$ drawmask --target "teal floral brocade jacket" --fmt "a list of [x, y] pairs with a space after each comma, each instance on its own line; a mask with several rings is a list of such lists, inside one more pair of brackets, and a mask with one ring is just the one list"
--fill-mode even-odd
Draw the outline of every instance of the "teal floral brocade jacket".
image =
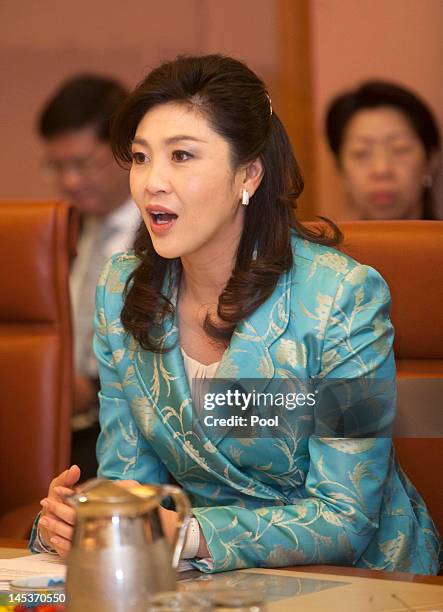
[[[170, 473], [187, 493], [213, 561], [196, 559], [191, 562], [205, 573], [252, 567], [273, 567], [303, 564], [334, 564], [429, 574], [438, 573], [439, 537], [423, 501], [397, 463], [390, 437], [350, 438], [302, 436], [278, 437], [235, 438], [228, 435], [207, 435], [193, 426], [193, 406], [178, 339], [177, 323], [172, 317], [163, 323], [161, 342], [173, 349], [160, 355], [145, 351], [123, 328], [120, 319], [124, 283], [138, 261], [131, 252], [114, 256], [104, 268], [97, 289], [94, 345], [101, 379], [100, 406], [101, 433], [98, 440], [99, 475], [112, 479], [134, 479], [141, 482], [167, 483]], [[393, 331], [389, 318], [390, 294], [384, 281], [374, 269], [360, 264], [333, 249], [308, 242], [293, 234], [294, 266], [281, 277], [271, 297], [236, 328], [216, 374], [216, 378], [261, 379], [263, 390], [270, 379], [281, 378], [323, 379], [394, 378]], [[170, 272], [166, 285], [173, 304], [176, 299], [177, 287], [175, 272]]]

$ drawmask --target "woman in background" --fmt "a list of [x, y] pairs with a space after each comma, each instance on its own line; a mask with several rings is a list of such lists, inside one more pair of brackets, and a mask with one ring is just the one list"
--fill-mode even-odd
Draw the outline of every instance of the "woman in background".
[[439, 165], [440, 137], [435, 119], [427, 105], [411, 91], [392, 83], [381, 81], [367, 81], [354, 90], [338, 95], [329, 105], [326, 116], [326, 131], [329, 145], [335, 157], [351, 207], [360, 219], [437, 219], [432, 194], [433, 178]]
[[[347, 381], [394, 383], [393, 332], [389, 319], [389, 292], [380, 274], [331, 248], [340, 239], [336, 229], [331, 237], [305, 229], [294, 217], [295, 202], [302, 190], [302, 180], [285, 131], [273, 108], [264, 83], [238, 60], [216, 55], [179, 58], [152, 71], [128, 98], [116, 118], [113, 135], [115, 157], [130, 166], [130, 189], [143, 218], [133, 251], [114, 256], [104, 269], [97, 288], [95, 349], [101, 378], [100, 408], [99, 475], [113, 480], [164, 483], [171, 475], [189, 496], [194, 511], [183, 555], [202, 571], [211, 572], [258, 566], [269, 567], [313, 563], [327, 563], [434, 574], [438, 568], [439, 539], [422, 499], [397, 465], [390, 437], [376, 431], [357, 438], [319, 434], [313, 408], [305, 404], [287, 430], [274, 437], [231, 437], [229, 430], [204, 430], [195, 421], [195, 379], [253, 379], [261, 392], [277, 379]], [[77, 466], [53, 480], [30, 544], [34, 550], [50, 546], [65, 556], [70, 548], [75, 513], [63, 500], [80, 477]], [[392, 419], [393, 398], [369, 398], [368, 412], [376, 399], [381, 403], [383, 426]], [[175, 531], [176, 513], [162, 508], [162, 518], [169, 538]]]

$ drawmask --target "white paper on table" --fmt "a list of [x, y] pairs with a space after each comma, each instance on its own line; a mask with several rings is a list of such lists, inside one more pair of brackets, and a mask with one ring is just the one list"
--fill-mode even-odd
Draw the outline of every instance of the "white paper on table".
[[[9, 583], [14, 580], [35, 576], [49, 576], [59, 578], [65, 578], [66, 570], [66, 566], [61, 557], [55, 554], [43, 553], [38, 553], [21, 557], [9, 559], [0, 559], [0, 591], [5, 591], [9, 590]], [[187, 571], [194, 568], [185, 560], [181, 560], [178, 569], [179, 572]]]
[[39, 553], [11, 559], [0, 559], [0, 591], [5, 591], [9, 590], [9, 583], [14, 580], [35, 576], [53, 576], [57, 578], [65, 578], [66, 566], [60, 556], [54, 554], [44, 553]]

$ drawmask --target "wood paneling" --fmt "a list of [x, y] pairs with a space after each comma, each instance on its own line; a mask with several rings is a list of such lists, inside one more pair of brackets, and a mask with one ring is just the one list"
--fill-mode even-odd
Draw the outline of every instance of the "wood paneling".
[[276, 0], [278, 42], [278, 74], [276, 95], [277, 99], [276, 109], [288, 132], [305, 181], [305, 190], [299, 201], [299, 218], [306, 219], [314, 218], [316, 210], [314, 127], [310, 32], [310, 21], [309, 0]]

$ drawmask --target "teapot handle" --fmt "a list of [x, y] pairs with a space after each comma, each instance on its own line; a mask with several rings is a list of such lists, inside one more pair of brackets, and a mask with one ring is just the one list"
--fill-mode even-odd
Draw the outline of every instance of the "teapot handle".
[[159, 491], [162, 499], [166, 497], [171, 497], [175, 503], [175, 507], [178, 517], [177, 530], [174, 545], [172, 564], [173, 569], [177, 569], [179, 564], [181, 554], [183, 550], [188, 526], [191, 518], [191, 507], [187, 496], [179, 487], [172, 485], [164, 485], [159, 487]]

